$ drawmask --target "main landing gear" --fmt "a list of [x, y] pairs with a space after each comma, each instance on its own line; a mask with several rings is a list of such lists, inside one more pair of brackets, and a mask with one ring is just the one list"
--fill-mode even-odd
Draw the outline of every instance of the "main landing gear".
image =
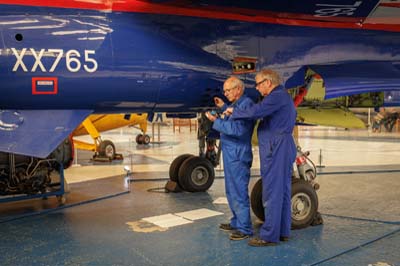
[[[292, 178], [291, 197], [291, 207], [292, 229], [298, 229], [305, 228], [311, 225], [318, 225], [323, 223], [322, 217], [318, 211], [318, 197], [316, 192], [319, 188], [319, 184], [315, 182], [316, 174], [317, 174], [315, 166], [312, 161], [308, 158], [309, 152], [303, 153], [299, 146], [298, 148], [296, 162], [296, 167], [295, 165]], [[260, 178], [255, 184], [252, 190], [250, 198], [251, 202], [251, 207], [254, 213], [261, 221], [265, 221], [265, 215], [262, 200], [262, 181]]]
[[150, 136], [144, 133], [142, 134], [138, 134], [136, 137], [136, 142], [137, 144], [141, 144], [148, 145], [150, 142], [151, 141]]
[[217, 144], [216, 138], [214, 138], [208, 134], [211, 128], [211, 122], [206, 118], [204, 114], [201, 114], [199, 121], [198, 135], [199, 147], [199, 157], [191, 154], [184, 154], [179, 156], [174, 159], [170, 166], [169, 173], [170, 179], [166, 184], [165, 189], [170, 192], [178, 192], [182, 191], [195, 192], [203, 192], [209, 189], [213, 183], [215, 178], [215, 174], [214, 167], [219, 164], [220, 152], [220, 148]]
[[74, 131], [74, 135], [80, 135], [85, 134], [81, 132], [84, 128], [86, 133], [87, 133], [92, 137], [94, 144], [78, 140], [74, 140], [74, 146], [79, 149], [92, 151], [94, 152], [93, 159], [95, 161], [108, 162], [114, 160], [123, 160], [122, 154], [116, 153], [116, 149], [114, 143], [109, 140], [102, 140], [99, 131], [94, 124], [90, 117], [87, 117], [82, 123], [81, 127]]

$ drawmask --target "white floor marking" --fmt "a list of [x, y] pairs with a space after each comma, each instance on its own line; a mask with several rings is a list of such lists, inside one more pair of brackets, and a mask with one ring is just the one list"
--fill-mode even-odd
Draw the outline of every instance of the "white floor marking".
[[176, 213], [170, 213], [162, 215], [143, 218], [139, 221], [127, 222], [126, 224], [130, 226], [131, 230], [137, 232], [143, 232], [166, 231], [168, 228], [181, 225], [193, 223], [196, 220], [203, 219], [224, 214], [224, 213], [211, 210], [203, 208], [184, 212]]
[[227, 198], [225, 197], [219, 197], [213, 201], [213, 204], [228, 204]]
[[182, 217], [189, 220], [197, 220], [211, 217], [219, 215], [223, 215], [224, 213], [203, 208], [201, 209], [177, 213], [174, 214], [181, 217]]
[[185, 219], [176, 215], [172, 214], [169, 214], [171, 213], [163, 215], [150, 217], [143, 218], [142, 220], [149, 222], [161, 227], [166, 228], [177, 226], [185, 224], [193, 223], [193, 221]]
[[377, 262], [373, 264], [368, 264], [368, 266], [390, 266], [392, 265], [385, 262]]

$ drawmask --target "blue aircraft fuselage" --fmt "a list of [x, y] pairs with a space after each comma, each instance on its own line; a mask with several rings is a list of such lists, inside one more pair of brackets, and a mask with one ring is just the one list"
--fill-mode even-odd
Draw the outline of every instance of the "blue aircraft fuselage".
[[[154, 111], [177, 112], [196, 112], [214, 105], [211, 97], [221, 94], [222, 83], [232, 72], [232, 60], [238, 57], [257, 58], [257, 70], [268, 67], [278, 70], [286, 80], [302, 67], [309, 65], [326, 65], [350, 62], [389, 62], [398, 68], [400, 60], [400, 32], [375, 30], [295, 26], [184, 16], [127, 12], [106, 12], [99, 10], [73, 9], [11, 5], [0, 5], [0, 86], [2, 94], [0, 101], [0, 109], [88, 109], [99, 113], [118, 112], [147, 112]], [[240, 76], [250, 88], [255, 74], [244, 74]], [[338, 91], [327, 89], [327, 95], [338, 95]], [[356, 94], [364, 90], [357, 88]]]

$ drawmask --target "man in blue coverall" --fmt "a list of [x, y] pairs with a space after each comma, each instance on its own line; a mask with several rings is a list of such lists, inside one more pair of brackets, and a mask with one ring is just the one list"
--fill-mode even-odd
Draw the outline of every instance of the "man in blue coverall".
[[[254, 124], [252, 120], [234, 120], [227, 116], [223, 118], [219, 118], [207, 112], [206, 115], [209, 120], [213, 121], [213, 128], [221, 133], [221, 144], [223, 156], [226, 195], [228, 200], [229, 206], [233, 215], [229, 223], [220, 225], [220, 230], [231, 231], [230, 240], [241, 240], [253, 235], [252, 225], [250, 215], [250, 205], [248, 192], [248, 188], [250, 176], [250, 170], [253, 158], [252, 153], [251, 140]], [[244, 91], [244, 85], [242, 81], [235, 76], [231, 76], [225, 82], [223, 88], [225, 97], [231, 102], [231, 106], [241, 108], [248, 108], [254, 104], [251, 99], [243, 95]], [[224, 112], [227, 106], [222, 99], [215, 97], [214, 100], [216, 105]]]
[[252, 119], [260, 119], [257, 133], [258, 133], [259, 152], [261, 169], [262, 185], [262, 202], [264, 207], [265, 221], [260, 229], [260, 234], [259, 238], [253, 238], [249, 241], [249, 245], [254, 246], [265, 246], [274, 245], [282, 241], [286, 241], [289, 239], [291, 224], [291, 178], [293, 163], [296, 156], [296, 147], [292, 134], [296, 118], [296, 111], [291, 97], [281, 83], [279, 75], [275, 72], [268, 69], [264, 69], [255, 76], [256, 88], [264, 98], [261, 102], [247, 109], [236, 107], [227, 109], [226, 113], [231, 114], [231, 119]]

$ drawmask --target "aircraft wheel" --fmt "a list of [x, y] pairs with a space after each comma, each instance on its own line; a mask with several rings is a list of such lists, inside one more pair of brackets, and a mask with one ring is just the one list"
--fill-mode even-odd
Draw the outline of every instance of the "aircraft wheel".
[[103, 157], [107, 157], [111, 159], [114, 159], [116, 152], [115, 146], [114, 145], [111, 141], [107, 140], [105, 140], [101, 142], [99, 148], [99, 155]]
[[[303, 180], [296, 180], [292, 182], [291, 205], [292, 229], [299, 229], [307, 227], [312, 223], [317, 214], [318, 206], [318, 198], [316, 193], [312, 186], [307, 182]], [[260, 220], [264, 221], [265, 217], [264, 210], [262, 202], [262, 181], [260, 178], [255, 184], [252, 190], [251, 195], [251, 207], [254, 213]]]
[[178, 177], [179, 169], [184, 161], [188, 158], [190, 157], [194, 157], [194, 155], [188, 154], [182, 154], [174, 159], [171, 164], [169, 170], [169, 176], [171, 181], [178, 182]]
[[142, 140], [142, 144], [148, 145], [149, 144], [151, 139], [150, 140], [150, 136], [146, 134], [146, 135], [143, 136]]
[[184, 161], [179, 169], [178, 175], [179, 185], [185, 190], [191, 192], [203, 192], [210, 188], [213, 183], [215, 176], [213, 165], [207, 159], [196, 156], [188, 158]]
[[144, 139], [143, 134], [138, 134], [136, 137], [136, 143], [139, 144], [143, 144], [143, 137]]
[[264, 209], [262, 203], [262, 181], [260, 178], [254, 185], [252, 190], [251, 193], [250, 199], [251, 203], [251, 207], [253, 211], [253, 212], [256, 216], [256, 217], [262, 221], [266, 220], [265, 219]]
[[292, 221], [292, 229], [299, 229], [307, 227], [312, 223], [317, 214], [318, 206], [318, 198], [316, 193], [314, 189], [311, 184], [303, 180], [298, 180], [292, 183], [291, 205]]

